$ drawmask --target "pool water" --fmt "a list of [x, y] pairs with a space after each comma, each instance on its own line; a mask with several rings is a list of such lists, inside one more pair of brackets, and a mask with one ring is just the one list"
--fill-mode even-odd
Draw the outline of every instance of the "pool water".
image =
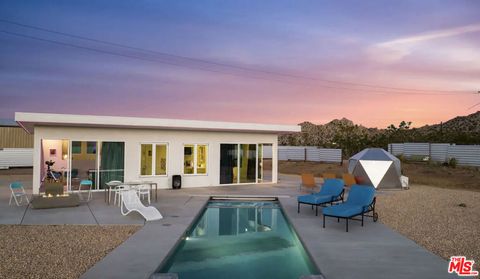
[[241, 278], [279, 278], [299, 278], [303, 275], [319, 274], [319, 272], [308, 256], [292, 227], [287, 221], [277, 201], [210, 201], [200, 216], [171, 255], [157, 271], [157, 273], [177, 273], [180, 279], [201, 278], [226, 278], [230, 279]]

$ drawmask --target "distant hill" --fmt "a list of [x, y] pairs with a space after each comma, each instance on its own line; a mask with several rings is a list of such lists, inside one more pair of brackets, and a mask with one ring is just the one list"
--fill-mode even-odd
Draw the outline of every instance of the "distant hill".
[[392, 125], [385, 129], [369, 128], [361, 125], [355, 124], [350, 120], [345, 118], [333, 120], [329, 123], [317, 125], [310, 122], [304, 122], [300, 124], [302, 132], [283, 135], [279, 136], [279, 145], [301, 145], [325, 147], [341, 147], [347, 156], [366, 147], [386, 147], [388, 143], [401, 142], [441, 142], [461, 144], [480, 144], [480, 111], [469, 115], [456, 117], [443, 123], [432, 125], [427, 125], [417, 128], [410, 128], [408, 122], [398, 126]]

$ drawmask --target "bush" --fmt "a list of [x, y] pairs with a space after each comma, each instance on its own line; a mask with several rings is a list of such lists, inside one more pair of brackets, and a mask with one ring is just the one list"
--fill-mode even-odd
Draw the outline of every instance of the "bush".
[[448, 162], [448, 166], [452, 168], [456, 168], [457, 164], [457, 159], [455, 158], [450, 158]]

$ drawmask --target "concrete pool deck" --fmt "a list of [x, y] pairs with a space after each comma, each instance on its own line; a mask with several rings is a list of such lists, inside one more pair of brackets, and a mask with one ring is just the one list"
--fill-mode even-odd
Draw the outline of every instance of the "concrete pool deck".
[[[336, 219], [327, 218], [326, 229], [322, 229], [322, 217], [317, 215], [307, 206], [303, 206], [301, 213], [297, 214], [296, 196], [302, 193], [298, 189], [299, 176], [280, 175], [280, 183], [275, 185], [249, 185], [184, 189], [178, 190], [159, 190], [157, 203], [153, 203], [164, 216], [162, 220], [145, 224], [139, 231], [115, 249], [84, 274], [81, 278], [147, 278], [168, 254], [211, 195], [253, 195], [278, 196], [286, 214], [320, 270], [327, 279], [348, 278], [457, 278], [447, 273], [448, 262], [435, 255], [387, 227], [380, 222], [374, 223], [369, 217], [362, 228], [359, 222], [352, 222], [347, 233], [344, 222], [337, 223]], [[31, 184], [31, 176], [0, 177], [0, 224], [144, 224], [143, 218], [136, 214], [122, 216], [118, 207], [104, 204], [103, 193], [95, 193], [93, 202], [72, 208], [35, 210], [28, 207], [8, 206], [9, 189], [8, 184], [11, 179], [24, 181], [27, 190]]]

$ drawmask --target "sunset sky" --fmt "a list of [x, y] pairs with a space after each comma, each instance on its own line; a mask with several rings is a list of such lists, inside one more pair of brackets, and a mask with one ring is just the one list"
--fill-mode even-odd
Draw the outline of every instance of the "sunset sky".
[[[428, 1], [189, 1], [0, 1], [0, 118], [13, 118], [15, 111], [111, 115], [292, 124], [308, 121], [319, 124], [345, 117], [365, 126], [382, 128], [403, 120], [412, 121], [414, 126], [436, 123], [480, 110], [480, 105], [470, 109], [480, 99], [480, 58], [480, 0]], [[77, 36], [111, 42], [117, 45], [82, 39]]]

